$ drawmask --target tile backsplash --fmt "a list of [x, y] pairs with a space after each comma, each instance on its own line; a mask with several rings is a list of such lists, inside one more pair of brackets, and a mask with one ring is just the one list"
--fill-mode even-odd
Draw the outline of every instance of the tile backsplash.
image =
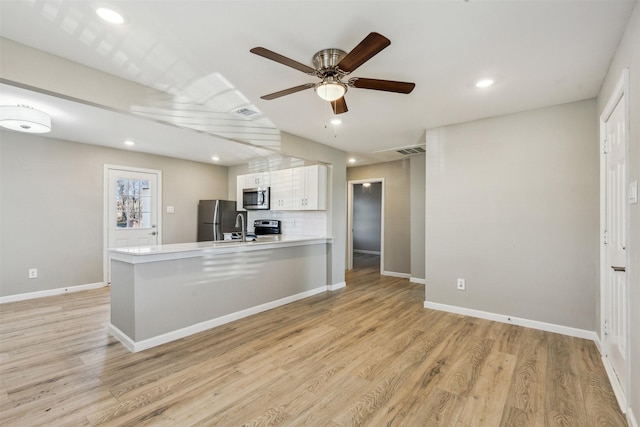
[[324, 236], [328, 235], [327, 216], [327, 211], [248, 211], [248, 231], [253, 232], [253, 222], [258, 219], [279, 220], [281, 221], [282, 234], [295, 235], [313, 235]]

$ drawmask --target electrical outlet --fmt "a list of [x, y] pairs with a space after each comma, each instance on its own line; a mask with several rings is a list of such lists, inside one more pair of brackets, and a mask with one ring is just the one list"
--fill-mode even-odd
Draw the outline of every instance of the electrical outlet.
[[30, 270], [29, 268], [28, 275], [29, 279], [33, 279], [38, 277], [38, 275], [37, 268], [31, 268]]
[[465, 279], [459, 278], [457, 280], [457, 289], [462, 291], [466, 290], [466, 288]]

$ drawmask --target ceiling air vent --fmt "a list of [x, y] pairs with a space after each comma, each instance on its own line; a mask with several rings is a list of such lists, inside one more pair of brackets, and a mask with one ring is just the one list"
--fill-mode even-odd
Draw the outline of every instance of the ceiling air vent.
[[257, 112], [249, 109], [247, 108], [242, 108], [235, 111], [236, 114], [242, 114], [240, 115], [250, 116], [256, 114], [257, 114]]
[[247, 118], [252, 118], [252, 117], [260, 114], [260, 112], [252, 109], [250, 108], [242, 107], [232, 111], [233, 114], [241, 116]]
[[396, 150], [396, 152], [406, 156], [417, 154], [425, 153], [426, 152], [424, 148], [419, 146], [415, 146], [417, 147], [409, 147]]

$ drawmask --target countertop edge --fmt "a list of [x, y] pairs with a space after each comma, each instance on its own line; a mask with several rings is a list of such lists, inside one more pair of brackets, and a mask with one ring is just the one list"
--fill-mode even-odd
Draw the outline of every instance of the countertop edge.
[[[288, 247], [321, 244], [333, 244], [334, 237], [310, 236], [293, 236], [285, 241], [257, 242], [218, 243], [216, 247], [213, 241], [211, 246], [206, 246], [206, 242], [179, 244], [174, 244], [132, 248], [117, 248], [109, 249], [109, 255], [110, 259], [131, 264], [136, 264], [152, 262], [209, 256], [216, 254], [236, 253], [254, 251], [275, 249]], [[132, 252], [132, 249], [139, 249], [139, 252]]]

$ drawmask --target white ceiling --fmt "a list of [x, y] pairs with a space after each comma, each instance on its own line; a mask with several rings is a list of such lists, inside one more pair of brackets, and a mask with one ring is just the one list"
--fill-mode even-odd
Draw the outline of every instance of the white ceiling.
[[[1, 0], [0, 5], [0, 36], [160, 90], [214, 114], [226, 113], [241, 106], [263, 113], [250, 125], [272, 136], [278, 129], [345, 150], [362, 164], [394, 158], [373, 152], [423, 143], [424, 129], [595, 97], [634, 5], [634, 0], [466, 1], [456, 0], [428, 1], [193, 1], [73, 1]], [[214, 153], [222, 157], [220, 164], [235, 164], [270, 153], [259, 147], [261, 137], [225, 128], [211, 115], [198, 116], [198, 127], [181, 112], [131, 110], [156, 120], [139, 120], [135, 117], [1, 85], [2, 106], [20, 96], [40, 97], [76, 120], [54, 120], [55, 131], [49, 136], [96, 144], [118, 146], [127, 130], [142, 142], [132, 149], [208, 162]], [[351, 88], [345, 97], [350, 111], [340, 116], [344, 122], [335, 128], [327, 123], [333, 113], [310, 89], [268, 102], [259, 96], [312, 81], [316, 78], [250, 53], [251, 47], [262, 46], [310, 66], [312, 54], [329, 47], [349, 51], [373, 30], [389, 38], [392, 44], [354, 72], [353, 76], [416, 82], [416, 89], [408, 95]], [[122, 12], [128, 21], [117, 28], [95, 17], [94, 7], [107, 4]], [[102, 115], [91, 122], [109, 124], [112, 133], [82, 128], [77, 116]], [[493, 77], [497, 84], [482, 91], [473, 82], [483, 77]], [[199, 132], [160, 125], [157, 120], [167, 120], [182, 127], [195, 127]], [[207, 132], [246, 141], [240, 145], [212, 136]], [[176, 133], [180, 131], [181, 145], [176, 147]]]

